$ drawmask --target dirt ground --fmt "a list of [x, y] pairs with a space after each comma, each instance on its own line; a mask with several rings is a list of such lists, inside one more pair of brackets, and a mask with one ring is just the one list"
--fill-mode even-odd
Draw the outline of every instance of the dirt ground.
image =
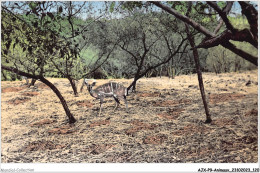
[[[210, 113], [213, 120], [211, 124], [204, 124], [205, 116], [196, 74], [179, 76], [174, 79], [163, 78], [143, 78], [137, 82], [137, 93], [132, 93], [127, 97], [129, 109], [127, 114], [123, 99], [118, 110], [113, 111], [115, 104], [113, 99], [108, 98], [103, 105], [102, 115], [98, 116], [99, 110], [99, 101], [92, 98], [85, 87], [83, 92], [79, 93], [79, 97], [74, 97], [68, 79], [50, 79], [61, 92], [77, 122], [72, 125], [67, 124], [68, 119], [58, 98], [50, 89], [40, 82], [36, 82], [36, 88], [26, 88], [25, 81], [7, 82], [1, 82], [1, 158], [3, 163], [77, 163], [81, 162], [94, 163], [104, 162], [108, 163], [115, 162], [119, 163], [123, 162], [140, 163], [148, 162], [157, 163], [252, 163], [258, 162], [258, 89], [257, 71], [247, 71], [249, 72], [223, 74], [203, 73], [206, 95], [208, 99]], [[130, 84], [131, 80], [120, 79], [122, 80], [110, 80], [119, 82], [126, 86]], [[97, 80], [97, 86], [109, 81], [109, 80]], [[82, 86], [80, 82], [78, 89]]]

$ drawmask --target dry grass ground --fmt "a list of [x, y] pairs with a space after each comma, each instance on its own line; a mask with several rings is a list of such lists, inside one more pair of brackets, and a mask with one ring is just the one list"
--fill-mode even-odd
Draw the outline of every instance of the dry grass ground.
[[[196, 74], [179, 76], [174, 79], [158, 78], [141, 79], [137, 85], [137, 93], [131, 93], [127, 98], [129, 106], [129, 112], [125, 112], [125, 106], [123, 100], [117, 111], [113, 111], [115, 103], [113, 99], [107, 99], [103, 106], [102, 116], [98, 116], [99, 104], [98, 100], [94, 100], [88, 93], [85, 86], [83, 93], [75, 98], [67, 79], [50, 79], [58, 88], [66, 100], [71, 111], [78, 121], [72, 125], [67, 124], [67, 118], [57, 97], [51, 90], [40, 82], [36, 82], [37, 88], [25, 88], [24, 81], [10, 82], [2, 82], [1, 105], [1, 157], [3, 163], [43, 163], [47, 163], [110, 162], [124, 162], [183, 163], [227, 163], [239, 163], [243, 162], [250, 163], [258, 161], [258, 89], [257, 70], [249, 72], [220, 74], [204, 73], [203, 77], [211, 115], [213, 120], [212, 124], [204, 124], [205, 116]], [[130, 85], [131, 80], [113, 80], [121, 83], [126, 86]], [[109, 80], [97, 80], [97, 86]]]

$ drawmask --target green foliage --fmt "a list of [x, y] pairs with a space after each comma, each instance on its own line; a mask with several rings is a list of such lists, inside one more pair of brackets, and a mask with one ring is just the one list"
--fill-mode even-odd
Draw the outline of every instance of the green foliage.
[[[197, 2], [192, 2], [191, 7], [191, 12], [190, 16], [192, 16], [193, 20], [197, 21], [197, 22], [202, 24], [205, 26], [209, 25], [216, 24], [217, 20], [216, 19], [216, 15], [204, 15], [202, 14], [209, 13], [210, 9], [207, 3], [203, 1], [199, 1]], [[172, 6], [170, 7], [174, 9], [178, 12], [183, 15], [186, 15], [188, 6], [188, 2], [186, 1], [168, 1], [166, 2]]]
[[[119, 47], [124, 46], [128, 50], [138, 57], [137, 64], [141, 61], [140, 56], [144, 51], [144, 47], [142, 38], [144, 34], [147, 46], [152, 46], [143, 63], [141, 72], [166, 58], [169, 53], [164, 37], [168, 38], [172, 52], [176, 47], [177, 44], [186, 34], [180, 35], [184, 29], [184, 24], [170, 15], [146, 9], [143, 1], [122, 2], [122, 9], [132, 12], [122, 17], [109, 19], [104, 17], [97, 20], [90, 17], [84, 20], [76, 16], [65, 16], [67, 8], [66, 3], [60, 3], [55, 6], [56, 11], [49, 10], [45, 11], [43, 9], [47, 2], [27, 2], [28, 10], [23, 14], [18, 14], [12, 15], [2, 9], [2, 21], [1, 46], [2, 64], [16, 67], [21, 70], [38, 75], [39, 74], [52, 77], [64, 77], [68, 74], [76, 79], [80, 79], [83, 75], [99, 66], [99, 70], [108, 78], [130, 78], [134, 76], [138, 68], [135, 61], [131, 55]], [[216, 71], [223, 72], [254, 69], [256, 67], [221, 47], [217, 47], [207, 50], [200, 50], [201, 64], [203, 70], [208, 71]], [[179, 53], [167, 64], [152, 71], [158, 76], [161, 69], [165, 75], [169, 68], [173, 68], [176, 74], [193, 72], [194, 68], [194, 63], [188, 50], [182, 58]], [[191, 15], [194, 20], [213, 31], [218, 23], [216, 15], [205, 15], [204, 12], [211, 12], [209, 6], [204, 2], [193, 2], [192, 5]], [[238, 29], [249, 28], [249, 24], [244, 16], [229, 17], [230, 22]], [[174, 9], [183, 14], [187, 13], [187, 2], [171, 1], [166, 3], [170, 4]], [[257, 56], [257, 50], [248, 44], [237, 42], [233, 43], [238, 47]], [[10, 80], [14, 80], [19, 77], [7, 72], [2, 75], [2, 79]], [[112, 13], [116, 13], [116, 2], [111, 2], [107, 14]], [[202, 36], [196, 34], [196, 44], [201, 42]], [[220, 8], [225, 7], [226, 2], [218, 2]]]
[[[59, 34], [57, 30], [57, 26], [62, 26], [59, 22], [64, 22], [62, 18], [58, 19], [58, 15], [55, 15], [51, 12], [41, 12], [44, 10], [40, 7], [44, 2], [35, 3], [31, 2], [29, 6], [31, 10], [24, 15], [16, 14], [3, 10], [2, 11], [2, 24], [3, 28], [2, 33], [1, 52], [2, 56], [5, 61], [4, 65], [17, 68], [18, 69], [35, 75], [56, 76], [58, 77], [65, 74], [73, 75], [75, 65], [74, 62], [77, 63], [78, 55], [78, 47], [75, 38], [74, 40], [74, 44], [66, 39], [63, 35]], [[58, 12], [62, 12], [61, 7]], [[74, 29], [77, 29], [76, 25]]]
[[250, 29], [250, 26], [247, 20], [244, 16], [238, 16], [234, 17], [228, 17], [229, 20], [233, 26], [237, 29], [241, 30], [246, 29], [244, 28]]
[[110, 13], [114, 12], [115, 2], [112, 2], [110, 6], [110, 11], [109, 9]]
[[224, 1], [218, 1], [217, 4], [222, 10], [226, 5], [226, 2]]
[[80, 56], [82, 61], [83, 61], [86, 66], [90, 66], [94, 64], [92, 63], [95, 63], [97, 59], [98, 51], [99, 50], [96, 50], [92, 45], [91, 47], [84, 49], [80, 52]]
[[[146, 13], [146, 14], [135, 12], [134, 14], [119, 20], [112, 20], [108, 22], [108, 30], [106, 38], [109, 38], [111, 43], [117, 43], [117, 48], [113, 51], [113, 55], [109, 60], [109, 61], [102, 65], [102, 69], [105, 71], [107, 76], [130, 78], [146, 73], [148, 73], [147, 69], [166, 60], [169, 56], [170, 53], [166, 43], [165, 38], [166, 37], [172, 50], [176, 49], [176, 45], [178, 45], [182, 39], [180, 33], [183, 31], [179, 31], [183, 28], [183, 23], [178, 23], [178, 21], [174, 18], [169, 15], [162, 13]], [[145, 47], [150, 49], [146, 52]]]
[[186, 14], [187, 10], [187, 2], [183, 1], [167, 1], [167, 3], [171, 5], [172, 8], [176, 10], [180, 13], [184, 15]]
[[[208, 54], [206, 63], [209, 71], [217, 73], [232, 72], [242, 71], [249, 70], [257, 69], [257, 66], [256, 66], [242, 58], [230, 51], [220, 46], [216, 46], [218, 47], [210, 48], [209, 50], [209, 54]], [[251, 53], [255, 56], [257, 56], [257, 49], [256, 49], [251, 45], [247, 43], [235, 42], [231, 42], [234, 44], [239, 48]]]
[[123, 3], [122, 8], [122, 9], [132, 11], [136, 8], [142, 8], [143, 6], [143, 2], [141, 1], [127, 1]]
[[36, 2], [30, 2], [29, 5], [30, 9], [34, 11], [36, 10], [37, 4]]

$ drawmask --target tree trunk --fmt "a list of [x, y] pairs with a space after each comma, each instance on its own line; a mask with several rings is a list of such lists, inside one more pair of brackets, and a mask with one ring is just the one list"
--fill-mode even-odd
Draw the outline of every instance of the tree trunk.
[[[202, 75], [200, 68], [199, 56], [198, 53], [197, 48], [195, 48], [194, 38], [193, 37], [190, 33], [188, 24], [186, 22], [185, 24], [185, 28], [188, 38], [188, 39], [193, 50], [193, 54], [196, 67], [196, 69], [198, 77], [199, 84], [201, 95], [203, 102], [205, 110], [206, 115], [206, 119], [205, 123], [210, 123], [212, 121], [211, 117], [209, 113], [208, 105], [206, 99], [204, 88], [203, 82]], [[190, 4], [189, 8], [187, 12], [188, 13], [190, 12], [191, 8], [191, 2], [189, 2]]]
[[135, 77], [133, 82], [129, 85], [127, 89], [127, 94], [128, 92], [132, 87], [132, 92], [135, 92], [136, 90], [136, 84], [137, 80], [141, 77]]
[[74, 94], [75, 97], [79, 97], [78, 96], [77, 88], [75, 84], [75, 80], [70, 77], [68, 77], [68, 79], [72, 87]]
[[48, 86], [50, 87], [60, 100], [61, 103], [65, 111], [65, 112], [69, 119], [69, 123], [75, 123], [76, 121], [76, 120], [71, 113], [69, 109], [65, 100], [59, 91], [53, 84], [43, 77], [40, 77], [40, 80]]
[[[36, 79], [32, 79], [31, 82], [28, 87], [29, 89], [32, 85], [33, 87], [36, 81]], [[28, 78], [27, 79], [28, 81]]]
[[205, 123], [210, 123], [212, 121], [211, 116], [210, 116], [208, 107], [205, 94], [203, 82], [202, 75], [200, 68], [199, 59], [198, 53], [196, 47], [195, 49], [194, 40], [192, 36], [191, 36], [189, 32], [188, 26], [189, 25], [185, 24], [186, 30], [188, 37], [190, 43], [192, 48], [193, 48], [193, 54], [196, 67], [197, 75], [198, 75], [199, 85], [204, 106], [206, 115], [206, 119]]

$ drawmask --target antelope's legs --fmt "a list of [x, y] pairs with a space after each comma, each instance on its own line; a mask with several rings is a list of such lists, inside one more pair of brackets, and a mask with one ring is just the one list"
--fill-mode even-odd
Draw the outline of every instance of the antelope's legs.
[[102, 110], [103, 98], [102, 96], [100, 99], [100, 106], [99, 117], [100, 115]]
[[126, 96], [124, 94], [124, 99], [126, 107], [126, 111], [128, 112], [128, 106], [126, 98]]
[[27, 78], [25, 78], [26, 82], [26, 85], [29, 85], [29, 79]]

